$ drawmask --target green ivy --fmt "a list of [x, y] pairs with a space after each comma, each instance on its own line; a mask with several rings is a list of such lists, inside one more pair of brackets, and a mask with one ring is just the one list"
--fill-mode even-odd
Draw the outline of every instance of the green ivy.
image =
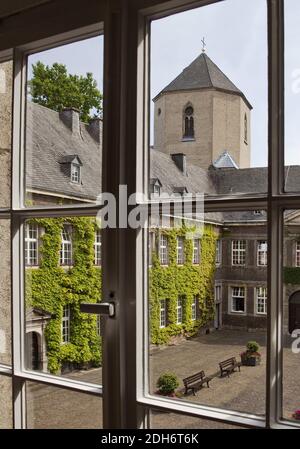
[[[95, 315], [84, 314], [79, 311], [81, 302], [94, 303], [100, 301], [101, 289], [101, 268], [94, 266], [94, 251], [95, 221], [90, 218], [76, 218], [63, 219], [37, 219], [32, 221], [45, 231], [41, 236], [40, 249], [41, 259], [39, 269], [26, 269], [26, 299], [27, 307], [36, 307], [51, 313], [52, 317], [45, 330], [45, 335], [47, 346], [48, 368], [51, 373], [59, 373], [64, 362], [71, 362], [81, 366], [87, 363], [98, 367], [101, 363], [101, 339], [97, 334], [96, 319]], [[58, 266], [61, 244], [61, 233], [63, 226], [67, 221], [72, 227], [73, 255], [73, 266], [69, 269]], [[62, 345], [61, 328], [64, 305], [70, 305], [71, 312], [70, 333], [70, 342]]]
[[[217, 234], [212, 226], [206, 225], [201, 241], [201, 264], [193, 265], [193, 239], [185, 239], [185, 261], [183, 265], [177, 266], [177, 237], [193, 233], [194, 229], [185, 227], [166, 230], [157, 230], [155, 234], [157, 247], [160, 232], [168, 236], [168, 248], [169, 262], [168, 266], [161, 266], [158, 255], [154, 253], [152, 257], [152, 266], [149, 271], [150, 299], [150, 323], [151, 341], [155, 344], [167, 343], [172, 336], [183, 334], [187, 336], [195, 335], [200, 327], [207, 325], [214, 317], [214, 287], [215, 255]], [[160, 329], [160, 301], [167, 299], [167, 310], [168, 326]], [[184, 297], [183, 306], [183, 324], [176, 324], [177, 312], [177, 300], [179, 296]], [[191, 320], [191, 307], [194, 297], [198, 298], [197, 304], [198, 308], [198, 320]]]
[[300, 268], [298, 267], [284, 267], [283, 271], [283, 275], [284, 283], [287, 284], [300, 284]]

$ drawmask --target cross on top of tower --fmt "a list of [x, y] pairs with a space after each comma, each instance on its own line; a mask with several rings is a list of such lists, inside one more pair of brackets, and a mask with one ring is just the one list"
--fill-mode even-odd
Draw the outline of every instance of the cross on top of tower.
[[202, 45], [202, 51], [204, 54], [205, 50], [206, 44], [204, 36], [202, 40], [201, 39]]

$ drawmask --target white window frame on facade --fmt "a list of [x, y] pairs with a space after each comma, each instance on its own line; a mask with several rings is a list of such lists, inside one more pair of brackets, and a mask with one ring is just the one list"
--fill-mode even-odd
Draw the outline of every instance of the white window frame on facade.
[[257, 266], [267, 266], [267, 241], [265, 240], [261, 240], [257, 241]]
[[247, 242], [244, 238], [240, 240], [232, 240], [231, 244], [231, 248], [232, 260], [231, 259], [232, 266], [245, 266], [246, 264], [246, 254]]
[[193, 264], [199, 264], [200, 262], [201, 245], [200, 240], [199, 238], [195, 238], [197, 239], [193, 239]]
[[63, 308], [62, 321], [61, 328], [61, 332], [62, 344], [65, 344], [70, 342], [70, 334], [71, 316], [71, 312], [70, 305], [64, 305]]
[[179, 265], [183, 265], [184, 263], [184, 239], [182, 236], [178, 236], [177, 239], [177, 264]]
[[167, 325], [167, 301], [166, 299], [162, 299], [161, 301], [160, 299], [160, 328], [165, 328]]
[[[205, 197], [205, 212], [252, 210], [268, 210], [268, 245], [270, 256], [268, 262], [268, 344], [266, 354], [266, 386], [267, 396], [265, 417], [219, 408], [151, 396], [147, 385], [148, 350], [143, 341], [148, 341], [147, 321], [144, 317], [147, 310], [147, 283], [142, 281], [147, 277], [147, 246], [144, 232], [137, 235], [135, 248], [130, 247], [133, 241], [131, 237], [122, 240], [122, 233], [117, 230], [116, 235], [124, 244], [128, 256], [144, 253], [144, 265], [138, 257], [134, 277], [128, 263], [126, 275], [136, 287], [136, 295], [126, 291], [120, 292], [120, 314], [106, 324], [109, 330], [105, 343], [108, 354], [113, 346], [115, 358], [120, 359], [120, 370], [112, 370], [109, 356], [103, 365], [103, 376], [107, 382], [104, 392], [102, 387], [42, 373], [33, 373], [26, 370], [23, 364], [24, 356], [24, 292], [22, 281], [25, 267], [23, 254], [24, 248], [24, 224], [27, 219], [45, 217], [95, 216], [100, 208], [92, 206], [48, 207], [25, 208], [23, 201], [24, 172], [23, 167], [24, 155], [22, 139], [24, 128], [24, 110], [26, 63], [26, 54], [99, 34], [99, 24], [93, 27], [88, 20], [91, 13], [85, 5], [77, 12], [75, 25], [67, 22], [73, 18], [64, 15], [65, 21], [57, 20], [56, 29], [57, 35], [53, 37], [53, 16], [42, 17], [40, 31], [35, 27], [36, 13], [28, 11], [26, 15], [27, 26], [18, 30], [18, 22], [20, 14], [10, 17], [10, 29], [17, 28], [20, 47], [15, 49], [13, 140], [12, 157], [12, 191], [10, 208], [0, 208], [0, 218], [12, 219], [12, 259], [11, 264], [13, 287], [12, 299], [13, 313], [13, 355], [12, 364], [8, 366], [0, 364], [0, 374], [10, 377], [15, 391], [13, 420], [15, 429], [26, 428], [26, 413], [25, 386], [28, 381], [37, 382], [104, 397], [104, 427], [109, 428], [122, 428], [147, 427], [149, 410], [153, 409], [181, 414], [223, 423], [253, 428], [300, 428], [299, 423], [282, 419], [282, 360], [283, 350], [281, 336], [282, 312], [282, 277], [283, 217], [284, 209], [300, 209], [300, 193], [286, 193], [284, 181], [284, 33], [283, 1], [268, 1], [269, 130], [268, 177], [268, 191], [263, 194], [228, 195], [221, 198]], [[141, 10], [128, 15], [128, 5], [122, 5], [106, 12], [106, 59], [109, 82], [104, 81], [105, 101], [111, 108], [104, 117], [104, 131], [111, 135], [117, 133], [122, 144], [116, 158], [126, 174], [118, 183], [130, 183], [136, 174], [138, 192], [146, 190], [148, 171], [147, 158], [142, 154], [141, 147], [148, 153], [148, 140], [145, 136], [148, 132], [149, 101], [149, 31], [151, 19], [200, 6], [207, 5], [207, 1], [174, 0], [160, 3], [148, 1], [149, 9]], [[5, 61], [12, 57], [11, 49], [15, 44], [13, 33], [4, 29], [1, 42], [0, 60]], [[120, 398], [119, 389], [121, 379], [137, 379], [136, 387], [127, 392], [125, 406]], [[112, 255], [112, 260], [103, 262], [108, 274], [103, 287], [106, 294], [110, 291], [116, 260]], [[113, 181], [116, 175], [114, 164], [107, 164], [104, 189], [116, 193]], [[120, 322], [124, 338], [132, 342], [125, 355], [121, 353], [117, 338], [112, 330], [119, 328]], [[121, 100], [116, 93], [118, 107], [112, 100], [112, 92], [116, 92], [120, 79], [124, 83], [131, 81], [131, 87]], [[126, 49], [130, 57], [122, 58], [121, 68], [116, 64]], [[137, 113], [128, 118], [128, 104], [133, 111], [137, 104]], [[119, 112], [123, 122], [123, 128], [114, 122]], [[97, 7], [103, 21], [102, 2], [98, 0]], [[103, 243], [112, 239], [115, 249], [116, 239], [104, 236]], [[145, 301], [134, 301], [135, 297], [144, 297]], [[104, 144], [104, 156], [108, 156], [109, 152]], [[119, 29], [116, 23], [129, 24]], [[138, 73], [137, 89], [133, 81]], [[132, 132], [123, 132], [129, 124]], [[138, 32], [138, 42], [131, 37]], [[113, 21], [116, 16], [127, 20]], [[125, 271], [120, 274], [126, 282]], [[131, 319], [136, 309], [136, 320]], [[81, 24], [84, 29], [74, 30]], [[137, 66], [134, 58], [138, 53]], [[132, 150], [136, 144], [136, 155]], [[35, 41], [47, 37], [45, 41]], [[36, 42], [29, 45], [25, 42]]]
[[72, 243], [72, 235], [70, 231], [68, 226], [64, 226], [61, 233], [61, 239], [60, 260], [60, 265], [63, 266], [71, 266], [72, 264], [72, 250], [73, 252]]
[[81, 180], [81, 169], [80, 165], [73, 163], [71, 163], [71, 182], [78, 184], [80, 184]]
[[295, 265], [296, 267], [300, 267], [300, 241], [296, 241], [295, 244]]
[[193, 296], [191, 306], [191, 319], [192, 321], [196, 321], [197, 317], [197, 297], [195, 296]]
[[28, 266], [38, 266], [39, 261], [38, 248], [38, 241], [39, 235], [38, 228], [37, 224], [33, 223], [26, 223], [25, 226], [25, 265]]
[[219, 266], [221, 265], [222, 251], [222, 243], [221, 239], [217, 239], [216, 242], [216, 248], [215, 261], [217, 266]]
[[[230, 307], [229, 312], [232, 314], [245, 315], [247, 312], [246, 300], [247, 296], [247, 290], [246, 286], [242, 285], [231, 285], [229, 289], [229, 294], [230, 296], [229, 301], [229, 305]], [[243, 299], [244, 305], [244, 310], [235, 310], [233, 306], [234, 304], [234, 298], [241, 299]], [[240, 293], [244, 292], [243, 293], [243, 294]]]
[[164, 234], [160, 234], [159, 239], [159, 257], [161, 265], [168, 265], [168, 237]]
[[177, 298], [176, 311], [176, 324], [182, 324], [183, 322], [183, 299], [181, 296]]
[[255, 288], [255, 310], [257, 315], [266, 315], [267, 313], [267, 287], [263, 286], [262, 288], [261, 286]]
[[101, 229], [96, 229], [95, 233], [94, 250], [94, 264], [97, 266], [101, 266], [101, 258], [102, 244], [102, 240]]

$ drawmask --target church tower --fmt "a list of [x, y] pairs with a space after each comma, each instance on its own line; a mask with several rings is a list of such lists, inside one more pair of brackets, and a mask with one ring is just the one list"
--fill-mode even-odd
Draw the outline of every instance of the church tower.
[[203, 51], [193, 62], [154, 98], [154, 148], [167, 154], [184, 153], [190, 163], [206, 169], [213, 164], [217, 166], [226, 166], [227, 160], [232, 161], [233, 165], [240, 168], [250, 167], [251, 144], [251, 105], [243, 93], [237, 88]]

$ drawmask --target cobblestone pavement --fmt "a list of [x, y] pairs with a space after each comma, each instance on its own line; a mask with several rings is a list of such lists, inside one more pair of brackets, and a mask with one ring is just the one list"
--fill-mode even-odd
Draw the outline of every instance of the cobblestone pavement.
[[[264, 414], [265, 402], [265, 382], [266, 364], [265, 333], [252, 333], [237, 331], [221, 330], [214, 333], [183, 341], [178, 344], [153, 350], [150, 356], [150, 374], [153, 393], [156, 389], [154, 384], [161, 373], [172, 371], [177, 375], [181, 383], [179, 389], [183, 399], [176, 397], [175, 401], [185, 400], [226, 409], [258, 414]], [[100, 428], [102, 424], [102, 400], [94, 396], [65, 390], [56, 387], [34, 384], [29, 384], [27, 388], [28, 410], [28, 428]], [[238, 359], [246, 344], [250, 340], [256, 340], [261, 346], [262, 361], [260, 365], [255, 367], [241, 367], [241, 372], [236, 372], [228, 378], [213, 377], [209, 388], [204, 387], [194, 395], [190, 394], [184, 397], [182, 379], [202, 369], [209, 375], [217, 374], [219, 361], [234, 356]], [[294, 409], [300, 408], [300, 370], [299, 366], [300, 354], [294, 354], [287, 347], [284, 351], [284, 416], [289, 419]], [[191, 428], [236, 428], [231, 426], [179, 415], [154, 411], [151, 417], [151, 427], [156, 428], [172, 428], [176, 429]], [[70, 377], [80, 380], [95, 383], [101, 383], [101, 368], [87, 371], [73, 372]]]

